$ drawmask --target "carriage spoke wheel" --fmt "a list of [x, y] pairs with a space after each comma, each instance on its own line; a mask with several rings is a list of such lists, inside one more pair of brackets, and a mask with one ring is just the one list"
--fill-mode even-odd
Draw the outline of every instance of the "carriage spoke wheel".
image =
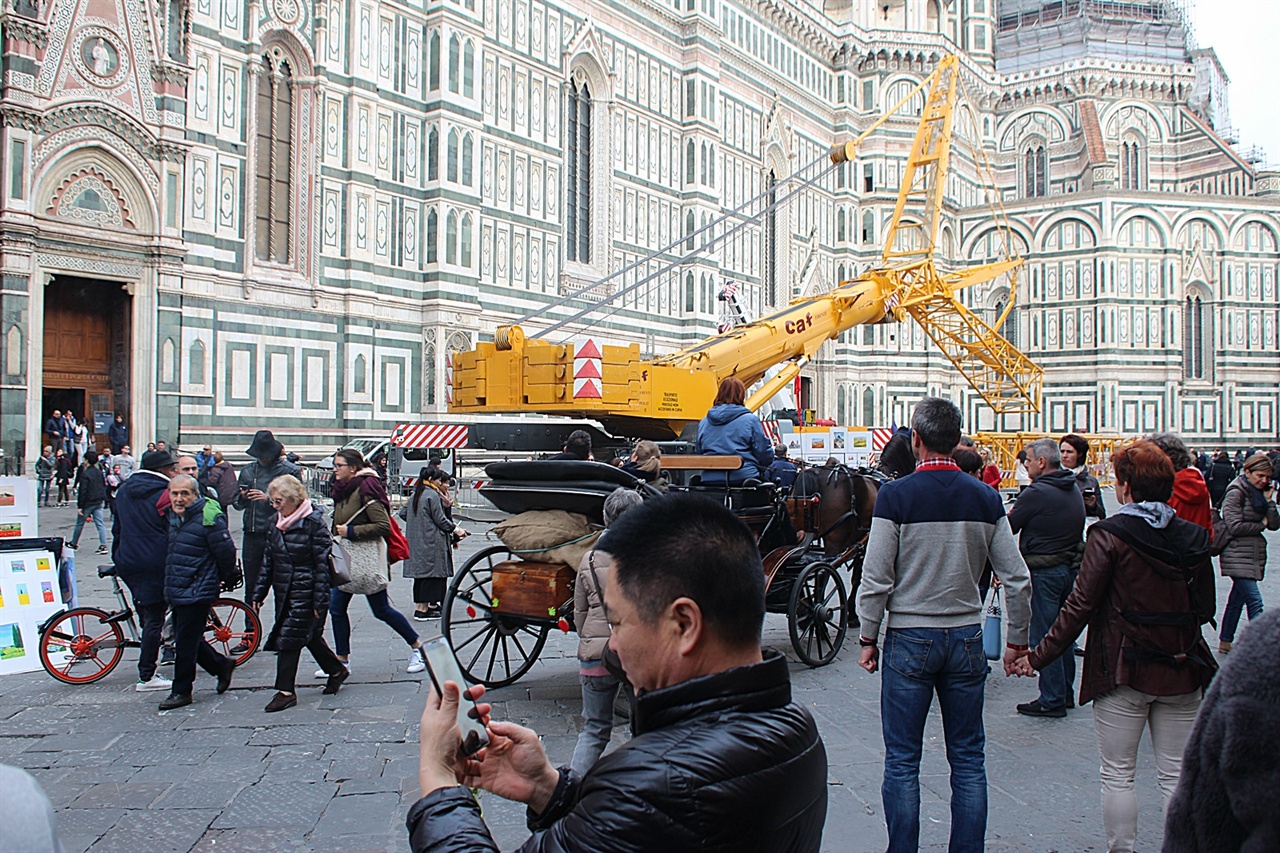
[[844, 584], [834, 567], [824, 561], [806, 565], [794, 582], [789, 603], [788, 616], [789, 631], [793, 646], [800, 659], [813, 668], [832, 663], [842, 646], [848, 626], [848, 600]]
[[262, 636], [261, 624], [258, 615], [247, 605], [237, 599], [220, 598], [211, 605], [203, 638], [219, 653], [233, 660], [237, 667], [249, 660], [258, 649]]
[[492, 570], [498, 563], [519, 558], [504, 546], [494, 546], [477, 553], [460, 570], [449, 588], [443, 608], [442, 631], [452, 648], [464, 675], [470, 680], [492, 688], [512, 684], [530, 669], [544, 646], [551, 626], [493, 612], [492, 606]]
[[49, 624], [41, 634], [39, 653], [41, 665], [54, 678], [67, 684], [85, 684], [99, 680], [113, 670], [123, 656], [124, 634], [118, 623], [104, 621], [108, 614], [95, 608], [77, 608], [62, 614]]

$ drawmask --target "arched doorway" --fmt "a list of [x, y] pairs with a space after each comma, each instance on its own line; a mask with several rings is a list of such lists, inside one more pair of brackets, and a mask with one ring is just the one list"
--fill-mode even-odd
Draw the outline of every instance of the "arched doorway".
[[133, 299], [118, 282], [54, 274], [44, 292], [43, 380], [41, 395], [42, 446], [51, 443], [43, 428], [53, 411], [70, 412], [90, 430], [89, 446], [100, 453], [109, 449], [107, 430], [115, 413], [123, 415], [130, 423], [128, 377], [132, 351], [130, 322]]

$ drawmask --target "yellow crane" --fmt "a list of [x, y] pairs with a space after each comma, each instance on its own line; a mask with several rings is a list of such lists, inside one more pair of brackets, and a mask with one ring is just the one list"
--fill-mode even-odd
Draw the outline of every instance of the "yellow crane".
[[[750, 388], [775, 366], [782, 368], [752, 393], [746, 405], [755, 410], [796, 377], [824, 342], [857, 325], [913, 318], [996, 413], [1039, 411], [1043, 371], [997, 331], [1013, 306], [1016, 286], [1010, 287], [1009, 303], [993, 328], [963, 305], [956, 294], [961, 290], [1008, 274], [1012, 280], [1022, 262], [1018, 256], [950, 273], [939, 271], [934, 259], [951, 150], [952, 128], [960, 90], [959, 58], [950, 55], [894, 108], [856, 138], [830, 150], [833, 165], [853, 160], [858, 145], [920, 92], [928, 91], [879, 266], [822, 294], [806, 296], [754, 322], [726, 330], [689, 347], [655, 359], [640, 359], [639, 345], [601, 347], [584, 355], [573, 343], [557, 344], [527, 337], [520, 325], [499, 326], [494, 341], [454, 355], [450, 411], [457, 413], [536, 412], [594, 419], [616, 434], [657, 438], [675, 437], [706, 414], [722, 378], [735, 375]], [[589, 395], [583, 395], [582, 369], [575, 370], [575, 361], [599, 376]]]

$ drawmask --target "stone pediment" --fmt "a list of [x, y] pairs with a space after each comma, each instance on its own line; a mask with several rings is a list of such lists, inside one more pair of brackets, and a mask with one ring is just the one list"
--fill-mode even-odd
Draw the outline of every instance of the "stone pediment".
[[1206, 256], [1202, 242], [1197, 238], [1191, 247], [1183, 250], [1181, 259], [1182, 281], [1200, 280], [1212, 285], [1216, 284], [1214, 273], [1214, 266]]
[[158, 121], [152, 75], [155, 58], [154, 42], [142, 0], [71, 0], [54, 4], [50, 22], [47, 51], [35, 85], [37, 97], [56, 102], [96, 102], [113, 107], [140, 123], [155, 127]]

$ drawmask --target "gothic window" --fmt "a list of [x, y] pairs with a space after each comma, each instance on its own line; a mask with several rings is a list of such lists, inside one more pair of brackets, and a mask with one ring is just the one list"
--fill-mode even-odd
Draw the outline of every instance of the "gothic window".
[[439, 154], [438, 150], [439, 144], [439, 134], [437, 129], [433, 126], [428, 134], [427, 149], [427, 177], [428, 181], [438, 180], [439, 174]]
[[714, 144], [709, 149], [709, 162], [708, 166], [709, 176], [709, 186], [714, 188], [716, 184], [716, 154]]
[[685, 184], [694, 184], [696, 171], [696, 151], [695, 144], [692, 140], [688, 140], [686, 148], [686, 157]]
[[1206, 350], [1206, 342], [1209, 337], [1203, 297], [1198, 293], [1186, 296], [1183, 321], [1183, 366], [1185, 379], [1208, 379], [1208, 354]]
[[690, 252], [694, 251], [694, 239], [693, 235], [695, 231], [695, 216], [693, 211], [689, 211], [686, 215], [685, 229], [686, 239], [686, 251]]
[[765, 227], [766, 235], [765, 286], [769, 306], [777, 306], [777, 257], [778, 229], [776, 204], [777, 200], [777, 180], [775, 171], [770, 169], [766, 182], [766, 216]]
[[429, 264], [437, 262], [438, 257], [437, 252], [438, 230], [438, 215], [434, 208], [428, 211], [426, 222], [426, 262]]
[[367, 361], [364, 355], [360, 353], [354, 361], [352, 371], [352, 393], [362, 395], [366, 393], [367, 385]]
[[448, 86], [450, 92], [460, 93], [461, 39], [455, 34], [450, 38], [449, 55]]
[[472, 134], [468, 133], [462, 138], [461, 159], [461, 181], [464, 186], [472, 186], [473, 144], [473, 138]]
[[472, 234], [473, 222], [471, 214], [467, 213], [462, 218], [460, 232], [460, 264], [464, 267], [470, 268], [472, 264]]
[[167, 40], [167, 50], [169, 58], [180, 61], [185, 61], [185, 25], [182, 2], [178, 0], [169, 0], [168, 9]]
[[1127, 189], [1140, 190], [1145, 188], [1144, 173], [1140, 141], [1134, 138], [1129, 138], [1123, 143], [1121, 149], [1121, 174], [1122, 188]]
[[204, 343], [197, 338], [192, 344], [188, 352], [188, 381], [193, 384], [201, 385], [205, 383], [206, 350]]
[[690, 314], [694, 312], [695, 308], [695, 282], [693, 273], [689, 272], [686, 276], [685, 283], [685, 312]]
[[441, 38], [438, 32], [433, 32], [429, 44], [428, 71], [428, 87], [432, 92], [440, 89]]
[[[875, 424], [875, 397], [873, 388], [866, 388], [863, 393], [863, 425], [869, 426]], [[868, 326], [866, 328], [870, 329], [872, 327]]]
[[473, 41], [469, 39], [465, 43], [463, 51], [462, 84], [462, 93], [464, 97], [470, 98], [474, 98], [474, 50]]
[[1044, 146], [1039, 144], [1026, 148], [1023, 157], [1023, 185], [1024, 197], [1041, 197], [1047, 195], [1047, 155]]
[[[997, 330], [1003, 337], [1016, 347], [1018, 334], [1017, 317], [1016, 310], [1010, 312], [1004, 323]], [[993, 314], [993, 323], [999, 320], [1007, 305], [1006, 300], [1002, 299], [996, 302]]]
[[844, 242], [846, 239], [846, 223], [845, 212], [843, 208], [842, 208], [837, 211], [837, 242]]
[[872, 211], [867, 211], [863, 213], [862, 228], [862, 243], [867, 244], [873, 242], [875, 236], [874, 231], [874, 216]]
[[456, 264], [457, 260], [459, 220], [456, 211], [450, 211], [447, 216], [446, 223], [445, 250], [445, 259], [447, 264]]
[[705, 185], [708, 183], [708, 162], [709, 162], [707, 145], [704, 141], [701, 145], [701, 183]]
[[588, 84], [584, 81], [579, 85], [576, 81], [569, 84], [566, 124], [567, 137], [566, 156], [567, 161], [566, 236], [567, 256], [569, 260], [584, 263], [590, 263], [591, 211], [591, 145], [592, 141], [591, 112], [591, 95]]
[[270, 51], [262, 57], [264, 69], [257, 77], [256, 155], [255, 172], [256, 222], [256, 257], [261, 260], [287, 264], [290, 260], [290, 213], [291, 179], [290, 173], [293, 123], [292, 74], [287, 59], [277, 51]]
[[842, 384], [837, 387], [837, 407], [838, 419], [840, 424], [849, 424], [848, 399], [848, 390], [846, 386]]
[[457, 129], [451, 129], [448, 135], [447, 147], [446, 178], [448, 181], [456, 183], [459, 179], [459, 135]]

